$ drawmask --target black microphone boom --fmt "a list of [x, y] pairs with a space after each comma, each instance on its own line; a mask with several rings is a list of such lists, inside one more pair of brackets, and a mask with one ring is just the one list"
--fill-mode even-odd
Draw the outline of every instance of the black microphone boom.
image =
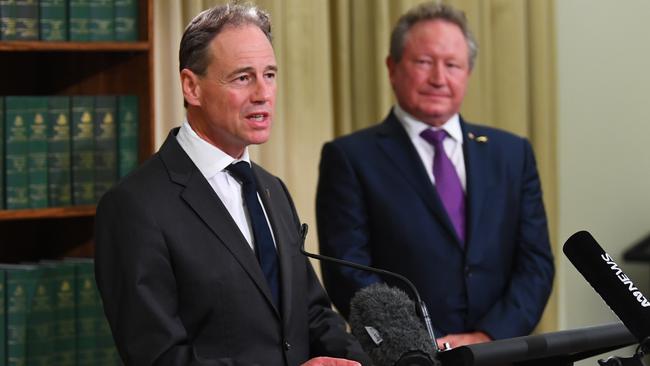
[[308, 230], [308, 224], [303, 223], [301, 227], [301, 241], [300, 250], [302, 254], [308, 257], [320, 260], [332, 262], [341, 265], [392, 277], [397, 279], [403, 283], [407, 284], [416, 300], [419, 312], [419, 314], [424, 322], [428, 334], [433, 344], [435, 352], [438, 352], [439, 350], [428, 311], [425, 303], [421, 299], [419, 293], [413, 283], [405, 277], [399, 274], [385, 270], [371, 267], [335, 258], [307, 252], [304, 249], [305, 240]]
[[633, 282], [587, 231], [580, 231], [571, 236], [564, 245], [562, 250], [575, 267], [598, 293], [636, 338], [641, 342], [650, 334], [650, 302], [633, 283]]

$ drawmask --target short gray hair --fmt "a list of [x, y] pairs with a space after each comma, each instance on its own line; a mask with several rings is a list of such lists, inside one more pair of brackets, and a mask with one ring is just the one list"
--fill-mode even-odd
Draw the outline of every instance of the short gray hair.
[[198, 75], [204, 75], [211, 60], [209, 49], [210, 42], [227, 26], [239, 26], [249, 24], [257, 26], [271, 42], [272, 38], [270, 18], [268, 13], [253, 5], [244, 3], [235, 2], [205, 10], [196, 16], [187, 26], [181, 40], [179, 54], [179, 65], [180, 71], [186, 68]]
[[390, 49], [390, 56], [393, 61], [397, 63], [401, 60], [408, 32], [415, 24], [422, 21], [437, 20], [447, 21], [458, 26], [463, 34], [467, 44], [469, 57], [469, 63], [470, 71], [473, 67], [478, 53], [478, 45], [468, 26], [466, 17], [464, 12], [446, 4], [440, 3], [428, 2], [416, 6], [400, 17], [391, 34]]

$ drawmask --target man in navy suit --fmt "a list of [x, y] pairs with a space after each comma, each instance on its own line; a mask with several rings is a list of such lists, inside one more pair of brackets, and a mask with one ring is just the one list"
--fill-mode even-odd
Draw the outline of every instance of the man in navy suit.
[[[538, 323], [551, 290], [554, 268], [540, 183], [531, 146], [528, 140], [503, 131], [466, 122], [458, 115], [478, 49], [462, 12], [443, 4], [428, 3], [416, 7], [400, 18], [391, 36], [390, 54], [385, 61], [397, 102], [382, 123], [330, 142], [323, 146], [317, 195], [317, 214], [320, 248], [323, 254], [397, 272], [414, 282], [428, 306], [439, 341], [455, 346], [529, 334]], [[376, 282], [392, 280], [374, 274], [323, 263], [323, 277], [326, 288], [337, 308], [347, 317], [351, 297], [361, 288]]]
[[298, 366], [358, 366], [369, 361], [356, 340], [346, 332], [344, 320], [331, 309], [330, 303], [309, 262], [299, 251], [301, 240], [300, 221], [288, 191], [279, 179], [249, 160], [247, 145], [265, 143], [269, 137], [274, 114], [277, 66], [271, 42], [269, 15], [251, 5], [229, 4], [205, 10], [186, 27], [180, 46], [180, 79], [187, 108], [187, 121], [171, 132], [158, 153], [107, 193], [98, 205], [96, 220], [96, 278], [117, 347], [125, 365], [212, 366], [241, 365]]

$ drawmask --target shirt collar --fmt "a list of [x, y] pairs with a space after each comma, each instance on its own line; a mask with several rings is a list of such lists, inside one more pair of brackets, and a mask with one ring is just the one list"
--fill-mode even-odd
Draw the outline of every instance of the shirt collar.
[[439, 130], [444, 129], [450, 137], [458, 143], [463, 144], [463, 136], [458, 112], [455, 114], [440, 127], [435, 127], [418, 120], [406, 112], [397, 103], [393, 109], [394, 113], [405, 129], [411, 140], [416, 140], [420, 139], [420, 133], [427, 129]]
[[229, 165], [235, 162], [241, 161], [245, 161], [250, 164], [250, 160], [248, 148], [245, 148], [241, 158], [235, 159], [215, 146], [211, 144], [196, 134], [186, 119], [182, 125], [176, 137], [179, 143], [194, 163], [205, 178], [209, 180], [218, 173], [222, 171]]

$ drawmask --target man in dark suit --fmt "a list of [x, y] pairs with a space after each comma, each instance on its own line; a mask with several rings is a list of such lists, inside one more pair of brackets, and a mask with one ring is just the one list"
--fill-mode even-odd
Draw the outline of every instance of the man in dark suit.
[[127, 365], [269, 365], [352, 366], [367, 359], [356, 340], [346, 332], [343, 319], [335, 313], [308, 260], [298, 252], [301, 239], [300, 222], [289, 194], [282, 182], [249, 160], [247, 145], [265, 143], [269, 136], [274, 110], [277, 67], [272, 47], [268, 15], [252, 6], [233, 4], [210, 9], [198, 15], [185, 30], [180, 47], [180, 77], [187, 109], [187, 122], [172, 131], [158, 153], [106, 194], [98, 205], [96, 220], [96, 276], [108, 319], [121, 357]]
[[[539, 321], [551, 289], [554, 269], [540, 184], [532, 149], [527, 140], [499, 130], [467, 123], [458, 115], [477, 50], [463, 13], [446, 5], [429, 2], [413, 9], [401, 17], [392, 33], [390, 53], [386, 61], [397, 103], [382, 123], [325, 144], [322, 151], [317, 199], [317, 215], [321, 253], [397, 272], [413, 281], [427, 305], [440, 343], [449, 342], [452, 347], [530, 333]], [[323, 264], [323, 277], [326, 288], [337, 308], [347, 316], [351, 298], [357, 290], [370, 284], [391, 279], [351, 269]]]

